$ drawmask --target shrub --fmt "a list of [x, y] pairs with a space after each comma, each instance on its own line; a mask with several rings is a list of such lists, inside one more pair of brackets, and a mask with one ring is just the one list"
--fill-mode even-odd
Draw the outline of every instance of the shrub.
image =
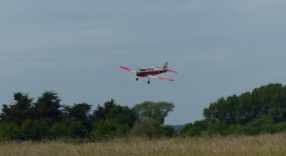
[[160, 135], [163, 136], [172, 137], [176, 135], [176, 133], [173, 127], [169, 125], [162, 125], [164, 126], [160, 126]]
[[19, 126], [18, 126], [14, 123], [1, 123], [0, 126], [0, 141], [9, 140], [22, 140], [24, 139], [24, 135], [21, 130]]

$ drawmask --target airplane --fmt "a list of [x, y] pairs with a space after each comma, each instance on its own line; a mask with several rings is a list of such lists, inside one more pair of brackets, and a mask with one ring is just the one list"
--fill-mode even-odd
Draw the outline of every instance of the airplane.
[[168, 61], [166, 61], [163, 67], [164, 68], [159, 67], [155, 67], [158, 69], [153, 69], [153, 67], [149, 67], [144, 69], [137, 68], [139, 69], [137, 71], [123, 66], [120, 66], [120, 68], [124, 69], [131, 72], [135, 73], [134, 76], [136, 77], [136, 81], [138, 81], [138, 77], [149, 77], [149, 79], [147, 83], [150, 84], [150, 78], [154, 78], [162, 80], [173, 81], [175, 80], [166, 78], [158, 77], [153, 76], [159, 74], [169, 72], [177, 73], [176, 71], [170, 70], [168, 68]]

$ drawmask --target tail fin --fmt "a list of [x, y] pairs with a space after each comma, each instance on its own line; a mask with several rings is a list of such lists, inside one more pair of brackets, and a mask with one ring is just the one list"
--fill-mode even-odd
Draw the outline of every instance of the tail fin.
[[163, 69], [168, 69], [168, 61], [166, 61], [163, 67]]

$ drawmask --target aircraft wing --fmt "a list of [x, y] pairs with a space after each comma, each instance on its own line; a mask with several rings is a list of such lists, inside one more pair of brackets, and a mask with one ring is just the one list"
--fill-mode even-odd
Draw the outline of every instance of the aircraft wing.
[[[177, 73], [177, 71], [172, 71], [174, 70], [165, 69], [170, 72]], [[162, 70], [164, 70], [164, 69], [160, 67], [155, 67]]]
[[122, 66], [119, 67], [128, 71], [136, 73], [136, 70], [135, 70]]
[[171, 81], [175, 81], [172, 79], [165, 78], [152, 76], [149, 75], [148, 77], [150, 78], [154, 78], [164, 80]]

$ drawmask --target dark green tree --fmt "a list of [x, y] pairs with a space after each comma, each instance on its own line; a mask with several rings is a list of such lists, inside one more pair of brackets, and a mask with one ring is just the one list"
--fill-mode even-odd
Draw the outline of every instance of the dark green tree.
[[68, 116], [74, 118], [79, 119], [77, 120], [83, 121], [87, 120], [89, 115], [88, 113], [90, 112], [91, 108], [92, 105], [90, 105], [86, 103], [80, 103], [78, 104], [74, 104], [74, 106], [73, 107], [64, 105], [62, 106], [64, 109], [63, 108], [63, 112], [67, 113]]
[[24, 140], [24, 135], [20, 127], [14, 123], [1, 123], [0, 126], [0, 141], [15, 140]]
[[160, 134], [161, 136], [170, 137], [176, 136], [176, 134], [175, 130], [172, 126], [168, 125], [162, 125], [160, 128]]
[[75, 137], [86, 138], [88, 135], [89, 130], [83, 125], [81, 121], [77, 121], [75, 122], [71, 122], [68, 126], [67, 130], [68, 136], [75, 138]]
[[114, 137], [116, 135], [117, 125], [111, 120], [105, 119], [107, 120], [102, 120], [98, 122], [95, 124], [94, 125], [93, 131], [90, 132], [90, 138], [93, 140], [98, 140], [104, 138], [108, 138], [106, 137], [110, 138]]
[[34, 102], [34, 111], [36, 119], [47, 118], [56, 118], [57, 120], [61, 120], [59, 119], [61, 111], [58, 109], [62, 107], [61, 106], [60, 101], [61, 101], [56, 93], [52, 91], [48, 91], [43, 93], [41, 97], [40, 96], [35, 104]]
[[182, 127], [178, 133], [179, 135], [184, 137], [189, 136], [193, 136], [197, 135], [197, 133], [193, 131], [193, 124], [192, 123], [188, 123], [186, 124]]
[[48, 131], [48, 137], [54, 139], [59, 138], [57, 137], [62, 137], [70, 135], [68, 133], [68, 127], [62, 122], [56, 122], [58, 123], [54, 123]]
[[195, 132], [199, 134], [203, 131], [207, 131], [208, 129], [208, 125], [206, 121], [205, 120], [201, 120], [199, 121], [195, 121], [193, 124], [191, 129]]
[[247, 93], [242, 93], [239, 97], [239, 103], [236, 109], [237, 118], [236, 119], [238, 124], [244, 125], [245, 124], [251, 120], [253, 116], [251, 112], [252, 105], [253, 101], [252, 103], [251, 93], [249, 92], [245, 92]]
[[[277, 124], [286, 121], [286, 87], [279, 84], [270, 84], [253, 89], [253, 91], [244, 93], [237, 97], [236, 95], [230, 96], [226, 99], [222, 98], [218, 99], [217, 102], [211, 103], [209, 107], [204, 109], [203, 116], [204, 114], [205, 120], [209, 123], [208, 129], [210, 133], [215, 133], [228, 134], [232, 133], [252, 135], [267, 132], [272, 133], [282, 131], [283, 124]], [[240, 127], [236, 130], [235, 127]]]
[[133, 127], [135, 121], [138, 119], [136, 113], [127, 106], [114, 105], [110, 110], [106, 116], [107, 119], [111, 120], [117, 124], [127, 124], [130, 128]]
[[28, 94], [24, 94], [20, 92], [16, 93], [14, 93], [14, 100], [16, 101], [15, 104], [7, 106], [8, 105], [4, 104], [2, 109], [2, 113], [0, 114], [1, 122], [5, 122], [14, 123], [20, 126], [24, 120], [25, 121], [27, 119], [33, 118], [33, 114], [31, 108], [33, 104], [33, 102], [32, 104], [33, 98], [30, 98]]
[[102, 120], [105, 120], [106, 118], [106, 116], [114, 105], [116, 105], [113, 98], [112, 100], [111, 98], [111, 101], [108, 101], [104, 103], [104, 106], [100, 106], [98, 103], [98, 105], [96, 109], [97, 110], [94, 110], [90, 117], [91, 117], [91, 120], [95, 121], [93, 122], [98, 122]]
[[32, 121], [33, 120], [29, 119], [25, 121], [24, 121], [22, 125], [21, 124], [21, 129], [24, 134], [24, 138], [27, 140], [40, 140], [45, 138], [46, 136], [47, 130], [48, 132], [49, 127], [45, 119], [36, 120]]

